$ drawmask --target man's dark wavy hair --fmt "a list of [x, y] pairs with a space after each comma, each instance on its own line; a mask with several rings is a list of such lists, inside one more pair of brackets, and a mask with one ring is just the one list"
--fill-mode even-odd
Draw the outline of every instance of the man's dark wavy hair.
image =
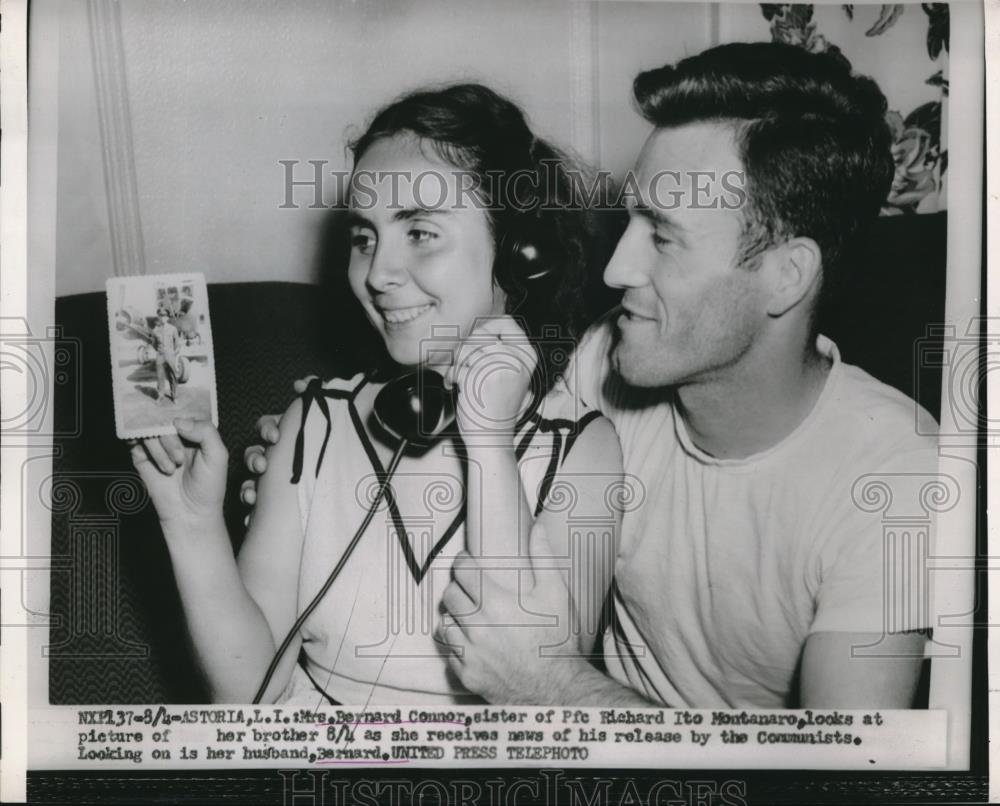
[[813, 238], [822, 250], [824, 295], [828, 294], [842, 264], [878, 214], [894, 176], [890, 131], [885, 118], [888, 103], [875, 81], [853, 74], [848, 60], [836, 53], [817, 54], [783, 43], [735, 43], [715, 47], [675, 64], [638, 74], [632, 89], [642, 116], [658, 127], [672, 127], [702, 121], [732, 122], [745, 174], [746, 202], [741, 260], [750, 261], [770, 245], [798, 236]]
[[[538, 397], [547, 392], [565, 367], [573, 341], [579, 336], [589, 321], [586, 293], [591, 236], [590, 213], [575, 201], [575, 184], [568, 170], [585, 171], [568, 156], [532, 132], [520, 107], [482, 84], [464, 83], [409, 92], [379, 111], [361, 136], [349, 144], [356, 164], [374, 143], [398, 134], [411, 134], [428, 144], [440, 159], [465, 172], [474, 180], [490, 224], [498, 257], [494, 265], [494, 281], [508, 296], [508, 313], [517, 317], [538, 348], [539, 362], [533, 387]], [[536, 279], [526, 279], [513, 270], [514, 262], [504, 258], [512, 238], [538, 243], [540, 256]], [[508, 183], [502, 179], [520, 173], [535, 182]]]

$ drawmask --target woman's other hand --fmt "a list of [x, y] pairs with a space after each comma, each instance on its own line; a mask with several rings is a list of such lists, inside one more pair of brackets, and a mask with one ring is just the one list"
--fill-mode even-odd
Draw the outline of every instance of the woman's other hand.
[[[240, 497], [243, 504], [249, 507], [255, 507], [257, 499], [257, 477], [263, 475], [267, 468], [266, 450], [268, 446], [277, 444], [280, 436], [279, 430], [281, 415], [274, 414], [260, 416], [256, 423], [255, 429], [262, 443], [248, 446], [244, 452], [244, 465], [252, 475], [241, 484]], [[303, 394], [312, 380], [318, 376], [309, 375], [304, 378], [295, 380], [292, 386], [297, 396]], [[249, 512], [244, 520], [245, 524], [249, 525], [250, 515]]]
[[147, 438], [132, 445], [131, 454], [133, 462], [148, 490], [165, 531], [172, 530], [179, 533], [195, 530], [200, 526], [221, 519], [228, 463], [228, 452], [214, 426], [207, 420], [178, 419], [173, 422], [178, 434]]
[[[264, 415], [257, 420], [255, 429], [263, 444], [254, 444], [247, 447], [244, 452], [244, 466], [253, 475], [242, 482], [240, 490], [240, 498], [243, 504], [249, 507], [255, 506], [257, 501], [257, 478], [265, 472], [268, 466], [266, 452], [268, 446], [277, 444], [280, 434], [279, 428], [280, 420], [280, 415]], [[245, 519], [245, 523], [249, 526], [249, 512]]]
[[528, 336], [511, 316], [503, 316], [479, 321], [459, 349], [455, 364], [446, 376], [446, 383], [457, 386], [459, 391], [456, 420], [463, 436], [512, 431], [527, 405], [531, 379], [538, 360], [536, 351]]

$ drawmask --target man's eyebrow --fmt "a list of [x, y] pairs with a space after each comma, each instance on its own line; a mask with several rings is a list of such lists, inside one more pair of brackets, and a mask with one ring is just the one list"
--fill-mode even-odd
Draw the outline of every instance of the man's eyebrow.
[[651, 207], [642, 202], [638, 202], [634, 205], [629, 207], [629, 211], [633, 214], [645, 218], [655, 225], [664, 226], [669, 228], [679, 233], [685, 232], [685, 227], [673, 217], [663, 211]]

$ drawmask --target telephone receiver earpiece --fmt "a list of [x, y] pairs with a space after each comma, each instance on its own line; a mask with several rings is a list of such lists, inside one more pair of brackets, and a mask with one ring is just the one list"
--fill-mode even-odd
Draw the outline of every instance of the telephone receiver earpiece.
[[515, 254], [515, 260], [517, 261], [520, 279], [524, 281], [537, 280], [547, 276], [551, 269], [544, 265], [540, 249], [534, 244], [529, 243], [522, 245], [518, 244]]
[[423, 447], [429, 447], [455, 419], [457, 390], [446, 388], [443, 376], [432, 369], [422, 368], [389, 381], [378, 393], [374, 403], [373, 416], [380, 427], [397, 440]]
[[546, 265], [545, 247], [539, 245], [545, 242], [536, 232], [533, 237], [524, 237], [512, 235], [505, 235], [501, 241], [498, 252], [502, 259], [508, 262], [510, 272], [517, 281], [521, 283], [540, 279], [550, 274], [551, 265]]

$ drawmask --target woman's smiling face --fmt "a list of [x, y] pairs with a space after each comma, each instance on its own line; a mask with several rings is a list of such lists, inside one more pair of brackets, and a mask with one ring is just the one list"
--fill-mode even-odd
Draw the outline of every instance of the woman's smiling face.
[[374, 142], [356, 163], [349, 202], [351, 231], [350, 286], [383, 339], [391, 358], [399, 364], [447, 367], [459, 343], [468, 335], [478, 318], [504, 314], [506, 298], [493, 281], [494, 239], [486, 212], [467, 192], [468, 174], [436, 157], [431, 146], [412, 135], [400, 134]]

